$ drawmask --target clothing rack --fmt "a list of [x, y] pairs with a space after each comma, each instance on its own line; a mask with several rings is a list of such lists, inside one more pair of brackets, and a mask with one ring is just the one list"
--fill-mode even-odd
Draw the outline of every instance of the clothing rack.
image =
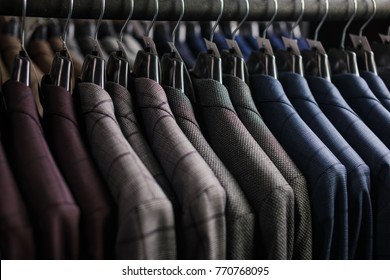
[[[216, 20], [220, 11], [220, 0], [185, 0], [185, 14], [183, 20], [188, 21], [209, 21]], [[63, 18], [67, 17], [68, 9], [68, 1], [60, 0], [27, 0], [27, 16], [35, 17], [58, 18]], [[78, 18], [89, 19], [98, 18], [100, 14], [101, 4], [101, 0], [74, 0], [74, 9], [72, 18]], [[274, 2], [271, 0], [250, 0], [250, 11], [247, 21], [265, 21], [270, 19], [274, 12]], [[329, 0], [329, 15], [326, 21], [337, 21], [346, 20], [353, 12], [354, 3], [353, 0]], [[296, 20], [299, 16], [301, 12], [301, 1], [297, 0], [278, 0], [279, 7], [276, 20], [291, 21]], [[106, 0], [106, 7], [104, 15], [104, 19], [126, 19], [130, 8], [130, 0]], [[242, 19], [245, 13], [245, 2], [242, 0], [225, 0], [222, 21], [234, 20], [238, 20]], [[176, 20], [180, 14], [180, 0], [159, 0], [159, 7], [158, 20]], [[134, 9], [133, 20], [147, 20], [152, 19], [155, 12], [155, 4], [154, 0], [134, 0]], [[303, 20], [319, 20], [325, 11], [325, 7], [324, 0], [305, 0], [305, 7]], [[19, 0], [15, 1], [6, 1], [2, 0], [0, 7], [0, 15], [19, 16], [22, 14], [22, 5], [23, 1]], [[371, 14], [373, 9], [372, 0], [357, 0], [358, 4], [358, 9], [355, 19], [367, 19]], [[376, 0], [377, 11], [374, 19], [390, 19], [390, 4], [389, 0]]]

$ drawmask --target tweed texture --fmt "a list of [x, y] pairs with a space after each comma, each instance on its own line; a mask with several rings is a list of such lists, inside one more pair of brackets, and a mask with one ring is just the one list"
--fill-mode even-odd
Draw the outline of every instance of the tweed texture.
[[79, 127], [75, 115], [72, 97], [70, 93], [63, 88], [46, 83], [44, 78], [42, 82], [42, 93], [44, 109], [44, 127], [47, 140], [57, 164], [74, 196], [75, 199], [81, 210], [80, 258], [87, 259], [112, 259], [114, 256], [114, 250], [116, 231], [116, 208], [113, 202], [112, 197], [96, 169], [91, 157], [85, 147], [79, 131]]
[[371, 195], [374, 220], [374, 258], [381, 259], [390, 259], [390, 157], [390, 151], [380, 140], [363, 122], [342, 97], [340, 93], [334, 85], [324, 79], [316, 77], [307, 77], [308, 84], [315, 99], [323, 112], [341, 134], [362, 158], [370, 168], [371, 174]]
[[182, 209], [181, 225], [179, 251], [180, 258], [191, 259], [226, 259], [226, 220], [225, 216], [226, 198], [225, 191], [210, 168], [183, 133], [177, 124], [169, 106], [166, 95], [162, 87], [154, 81], [146, 78], [135, 78], [135, 92], [137, 104], [140, 110], [146, 135], [152, 148], [174, 189]]
[[162, 188], [169, 199], [176, 205], [176, 199], [174, 193], [166, 176], [145, 138], [137, 119], [134, 108], [133, 99], [129, 91], [119, 84], [108, 82], [106, 85], [106, 90], [110, 95], [114, 104], [115, 114], [123, 134], [126, 139], [157, 182]]
[[215, 153], [204, 137], [198, 124], [190, 101], [186, 95], [180, 90], [167, 86], [163, 86], [167, 96], [169, 104], [177, 123], [181, 129], [196, 149], [213, 171], [226, 192], [226, 210], [227, 244], [226, 255], [227, 259], [254, 259], [255, 221], [255, 214], [240, 187], [235, 179]]
[[336, 75], [332, 78], [333, 84], [337, 87], [343, 97], [348, 104], [359, 116], [364, 122], [389, 149], [390, 147], [390, 133], [387, 132], [390, 130], [390, 112], [386, 110], [370, 89], [366, 82], [360, 77], [350, 74]]
[[3, 85], [4, 98], [7, 105], [7, 122], [8, 130], [5, 134], [7, 142], [6, 148], [10, 155], [9, 159], [12, 167], [31, 219], [31, 223], [34, 227], [35, 246], [38, 258], [45, 259], [78, 259], [79, 245], [79, 227], [80, 215], [79, 210], [50, 152], [44, 137], [33, 96], [30, 88], [19, 82], [11, 80]]
[[118, 206], [118, 231], [116, 243], [116, 257], [120, 259], [176, 259], [175, 226], [172, 205], [154, 179], [124, 137], [115, 116], [113, 103], [108, 93], [97, 85], [90, 83], [78, 83], [77, 88], [87, 136], [92, 154]]
[[356, 152], [352, 148], [322, 112], [314, 98], [305, 79], [300, 75], [293, 73], [280, 73], [279, 79], [283, 86], [286, 94], [292, 104], [300, 116], [313, 131], [335, 155], [346, 168], [347, 172], [348, 215], [349, 249], [349, 259], [372, 259], [373, 224], [370, 191], [370, 169]]
[[287, 98], [279, 81], [270, 76], [258, 75], [251, 75], [250, 80], [250, 85], [253, 98], [258, 110], [269, 128], [305, 176], [309, 184], [309, 191], [312, 210], [313, 238], [313, 259], [346, 259], [348, 252], [347, 210], [346, 191], [346, 169], [324, 144], [310, 129], [299, 116]]
[[200, 112], [205, 126], [205, 131], [209, 142], [214, 150], [237, 180], [251, 205], [256, 211], [260, 230], [256, 244], [259, 248], [256, 253], [256, 258], [267, 259], [291, 259], [293, 250], [294, 228], [294, 196], [293, 191], [279, 171], [246, 129], [239, 119], [230, 101], [228, 92], [222, 84], [214, 80], [193, 78], [194, 87]]
[[233, 105], [240, 119], [256, 141], [275, 165], [292, 188], [294, 192], [295, 201], [295, 231], [294, 242], [293, 259], [312, 259], [312, 235], [311, 212], [307, 184], [306, 179], [266, 125], [263, 120], [256, 107], [252, 98], [250, 90], [246, 83], [236, 77], [229, 75], [224, 75], [223, 82], [229, 93]]
[[390, 93], [383, 80], [377, 75], [371, 72], [368, 72], [364, 71], [360, 73], [361, 77], [365, 80], [371, 90], [385, 108], [389, 111], [390, 111]]
[[0, 243], [1, 259], [18, 260], [31, 259], [35, 259], [35, 251], [33, 231], [32, 225], [30, 223], [26, 207], [21, 196], [10, 168], [1, 143], [0, 144], [0, 194]]

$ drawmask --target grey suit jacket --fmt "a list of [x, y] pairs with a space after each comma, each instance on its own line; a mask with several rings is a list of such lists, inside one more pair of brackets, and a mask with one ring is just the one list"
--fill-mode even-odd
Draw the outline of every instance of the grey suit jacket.
[[254, 211], [250, 205], [240, 187], [235, 179], [215, 153], [204, 137], [198, 124], [190, 101], [186, 95], [180, 90], [167, 86], [163, 86], [167, 96], [169, 103], [171, 109], [179, 126], [187, 137], [211, 168], [222, 185], [225, 189], [227, 198], [226, 205], [227, 241], [227, 259], [254, 259], [255, 223], [255, 215]]
[[231, 75], [224, 75], [223, 82], [229, 93], [231, 101], [240, 119], [256, 141], [279, 170], [286, 180], [294, 190], [295, 200], [295, 235], [294, 242], [293, 259], [312, 259], [312, 235], [311, 212], [309, 197], [306, 179], [298, 168], [265, 124], [253, 101], [250, 89], [245, 82]]
[[118, 206], [118, 233], [116, 243], [116, 256], [120, 259], [175, 259], [176, 255], [174, 215], [172, 205], [154, 179], [124, 137], [115, 116], [113, 103], [108, 93], [97, 85], [90, 83], [78, 83], [76, 87], [85, 126], [85, 130], [92, 154]]
[[260, 230], [255, 246], [259, 246], [256, 257], [264, 259], [292, 259], [294, 232], [294, 194], [292, 189], [279, 171], [261, 148], [246, 129], [239, 119], [232, 105], [226, 88], [220, 83], [214, 80], [193, 78], [197, 101], [204, 126], [204, 132], [214, 150], [236, 178], [250, 203], [257, 213]]
[[178, 245], [180, 258], [193, 259], [226, 259], [226, 221], [225, 217], [226, 193], [210, 168], [177, 125], [169, 106], [165, 92], [159, 84], [147, 78], [138, 78], [134, 80], [137, 104], [140, 110], [147, 137], [152, 148], [176, 192], [179, 201], [182, 207], [181, 227], [179, 237], [181, 241]]
[[168, 180], [161, 166], [157, 160], [141, 130], [134, 110], [133, 99], [129, 91], [121, 85], [109, 81], [106, 85], [106, 90], [110, 95], [114, 104], [115, 114], [123, 134], [138, 156], [171, 201], [176, 207], [176, 198]]

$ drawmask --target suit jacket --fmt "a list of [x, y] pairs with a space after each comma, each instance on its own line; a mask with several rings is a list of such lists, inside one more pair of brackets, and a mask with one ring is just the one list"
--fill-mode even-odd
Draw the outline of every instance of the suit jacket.
[[10, 77], [10, 75], [3, 61], [0, 56], [0, 81], [1, 85], [4, 81], [7, 81]]
[[115, 116], [113, 103], [109, 95], [105, 90], [94, 84], [81, 82], [76, 85], [77, 96], [80, 100], [80, 104], [85, 126], [85, 130], [92, 154], [118, 206], [118, 230], [116, 244], [116, 257], [120, 259], [176, 259], [176, 248], [174, 226], [174, 217], [172, 205], [154, 179], [123, 136]]
[[134, 108], [133, 99], [130, 93], [127, 89], [116, 83], [111, 82], [107, 82], [106, 87], [107, 92], [109, 93], [113, 101], [116, 118], [124, 136], [136, 153], [140, 159], [174, 205], [172, 206], [176, 207], [176, 198], [172, 188], [160, 164], [157, 160], [145, 138], [138, 123]]
[[322, 112], [314, 98], [305, 79], [300, 75], [293, 73], [280, 73], [279, 79], [283, 86], [286, 94], [292, 104], [300, 116], [313, 131], [335, 155], [346, 168], [347, 172], [348, 213], [349, 251], [349, 259], [372, 259], [373, 242], [373, 227], [372, 212], [370, 192], [370, 169], [356, 152], [352, 148]]
[[203, 122], [205, 135], [214, 150], [237, 180], [251, 205], [256, 211], [260, 232], [256, 234], [257, 258], [265, 259], [291, 259], [293, 251], [294, 227], [294, 194], [292, 189], [279, 171], [246, 129], [239, 119], [230, 101], [228, 92], [222, 84], [214, 80], [204, 79], [198, 79], [193, 77], [193, 81], [200, 114]]
[[386, 68], [383, 68], [378, 70], [378, 74], [381, 78], [385, 84], [388, 89], [390, 90], [390, 69]]
[[215, 153], [204, 137], [196, 120], [194, 111], [190, 101], [183, 91], [167, 86], [163, 86], [165, 91], [172, 111], [178, 125], [196, 149], [213, 171], [226, 192], [226, 210], [227, 246], [226, 253], [227, 259], [253, 259], [255, 256], [254, 252], [255, 230], [255, 214], [240, 187], [235, 179]]
[[[315, 77], [307, 77], [311, 91], [322, 111], [347, 141], [363, 159], [369, 167], [371, 172], [371, 195], [374, 220], [374, 257], [381, 259], [389, 259], [390, 255], [390, 227], [388, 222], [390, 215], [389, 203], [390, 199], [390, 151], [380, 140], [363, 122], [355, 112], [348, 105], [335, 86], [323, 78]], [[366, 213], [361, 214], [366, 216]]]
[[27, 210], [17, 186], [13, 175], [10, 168], [1, 143], [0, 144], [0, 194], [0, 241], [1, 259], [13, 259], [17, 260], [30, 259], [35, 259], [35, 251], [33, 231], [32, 225], [30, 223]]
[[178, 245], [180, 258], [191, 259], [226, 259], [226, 220], [225, 216], [226, 198], [226, 193], [210, 168], [189, 141], [176, 123], [167, 101], [166, 95], [161, 86], [152, 80], [145, 78], [136, 78], [134, 81], [137, 104], [139, 108], [147, 138], [153, 150], [170, 181], [175, 191], [181, 206], [181, 225]]
[[8, 115], [6, 139], [8, 145], [7, 149], [10, 153], [10, 160], [22, 194], [26, 202], [33, 226], [37, 251], [38, 258], [47, 259], [73, 259], [78, 258], [79, 244], [79, 210], [52, 156], [46, 143], [32, 94], [31, 89], [20, 82], [10, 80], [2, 86]]
[[116, 212], [111, 195], [100, 176], [85, 146], [81, 137], [73, 106], [73, 102], [71, 94], [63, 88], [46, 83], [45, 78], [42, 82], [42, 95], [43, 99], [42, 103], [45, 109], [43, 121], [46, 134], [46, 138], [56, 161], [61, 171], [81, 210], [81, 221], [80, 252], [81, 258], [88, 259], [112, 259], [114, 256], [114, 248], [116, 233]]
[[390, 112], [386, 110], [370, 89], [366, 82], [360, 77], [350, 74], [344, 74], [342, 75], [335, 75], [332, 79], [332, 81], [339, 90], [344, 99], [350, 106], [360, 117], [363, 121], [378, 137], [390, 149]]
[[250, 85], [254, 101], [266, 124], [305, 176], [309, 184], [309, 191], [312, 208], [313, 238], [313, 259], [346, 259], [348, 255], [348, 236], [346, 188], [346, 169], [325, 145], [310, 129], [299, 116], [287, 98], [279, 81], [269, 76], [259, 75], [251, 75], [250, 80]]
[[33, 39], [28, 42], [26, 49], [30, 57], [36, 64], [44, 74], [50, 73], [50, 71], [54, 57], [54, 52], [53, 52], [49, 43], [46, 39]]
[[[6, 68], [10, 74], [12, 74], [15, 57], [19, 54], [20, 48], [20, 42], [18, 38], [14, 36], [7, 34], [0, 34], [0, 53], [3, 59], [4, 64]], [[32, 90], [33, 94], [38, 110], [40, 116], [44, 115], [43, 114], [43, 109], [40, 103], [39, 96], [39, 83], [42, 79], [43, 75], [42, 71], [32, 61], [31, 66], [30, 83], [30, 87]], [[5, 80], [2, 81], [5, 82]]]
[[389, 111], [390, 111], [390, 93], [383, 80], [377, 75], [371, 72], [361, 72], [360, 74], [361, 76], [366, 82], [371, 90], [385, 108]]
[[240, 119], [256, 141], [262, 148], [278, 169], [292, 188], [295, 196], [295, 231], [293, 259], [312, 259], [312, 232], [310, 204], [306, 180], [301, 172], [282, 147], [265, 124], [253, 101], [249, 87], [242, 80], [230, 75], [224, 75], [223, 82], [229, 93], [233, 105]]

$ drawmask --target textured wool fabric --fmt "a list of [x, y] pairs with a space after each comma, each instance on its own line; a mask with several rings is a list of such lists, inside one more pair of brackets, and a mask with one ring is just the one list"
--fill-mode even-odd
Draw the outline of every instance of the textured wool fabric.
[[371, 72], [364, 71], [360, 73], [361, 77], [365, 80], [371, 90], [385, 108], [389, 111], [390, 111], [390, 93], [383, 80], [377, 75]]
[[33, 231], [32, 227], [30, 223], [26, 207], [24, 203], [10, 168], [1, 143], [0, 144], [0, 197], [0, 243], [1, 259], [6, 260], [16, 260], [35, 259], [35, 249]]
[[255, 221], [256, 217], [254, 211], [250, 205], [240, 187], [235, 179], [215, 153], [204, 137], [198, 124], [190, 101], [183, 91], [167, 86], [163, 86], [167, 96], [169, 104], [177, 123], [187, 137], [213, 171], [226, 192], [226, 226], [227, 242], [226, 255], [227, 259], [243, 260], [244, 259], [253, 259], [255, 256], [254, 248], [255, 234]]
[[256, 107], [252, 98], [250, 90], [246, 83], [236, 77], [229, 75], [223, 75], [223, 82], [229, 93], [231, 101], [240, 119], [256, 141], [275, 165], [292, 188], [294, 192], [295, 201], [295, 223], [293, 259], [312, 259], [312, 234], [311, 213], [310, 204], [306, 180], [301, 172], [268, 128], [264, 122]]
[[175, 226], [172, 205], [154, 179], [124, 137], [115, 116], [113, 103], [108, 93], [96, 84], [80, 82], [76, 87], [77, 91], [76, 95], [79, 99], [85, 125], [87, 137], [92, 154], [118, 206], [118, 230], [116, 244], [116, 258], [121, 259], [176, 259]]
[[369, 167], [371, 172], [371, 195], [374, 220], [374, 258], [381, 259], [390, 259], [390, 157], [390, 151], [380, 140], [363, 122], [342, 97], [340, 93], [334, 85], [325, 79], [317, 77], [307, 77], [308, 84], [315, 99], [323, 112], [336, 128], [354, 149], [362, 158]]
[[174, 205], [173, 205], [176, 209], [176, 198], [169, 182], [161, 166], [157, 160], [141, 130], [134, 110], [133, 97], [127, 89], [117, 83], [107, 82], [106, 85], [106, 89], [112, 99], [114, 106], [116, 118], [119, 124], [123, 134], [126, 139], [137, 154], [138, 156], [154, 178]]
[[341, 74], [332, 76], [332, 82], [338, 89], [344, 99], [352, 109], [355, 113], [356, 112], [363, 121], [389, 149], [390, 147], [390, 112], [386, 110], [370, 89], [367, 83], [360, 77], [350, 74]]
[[50, 73], [50, 71], [54, 57], [54, 54], [48, 41], [44, 39], [35, 39], [29, 41], [26, 47], [27, 52], [32, 60], [39, 67], [42, 72], [46, 74]]
[[146, 135], [152, 148], [174, 189], [182, 208], [181, 227], [178, 246], [179, 257], [187, 259], [226, 259], [226, 221], [225, 217], [226, 197], [225, 191], [210, 168], [183, 133], [177, 124], [169, 106], [166, 95], [162, 87], [153, 80], [145, 78], [136, 78], [134, 82], [136, 100], [141, 114]]
[[85, 146], [81, 137], [73, 106], [73, 100], [71, 94], [62, 87], [51, 85], [42, 80], [42, 88], [43, 104], [45, 109], [43, 121], [47, 140], [57, 164], [74, 196], [75, 200], [79, 206], [81, 211], [81, 216], [80, 227], [81, 231], [80, 238], [80, 258], [85, 259], [113, 259], [116, 234], [116, 210], [111, 195], [100, 176]]
[[299, 116], [287, 98], [279, 81], [270, 76], [260, 75], [251, 75], [250, 80], [250, 85], [253, 98], [258, 110], [269, 128], [305, 176], [308, 182], [312, 211], [313, 239], [313, 259], [346, 259], [348, 255], [348, 237], [346, 187], [346, 169], [320, 139], [316, 136]]
[[193, 78], [193, 81], [197, 99], [197, 103], [203, 122], [205, 135], [214, 150], [237, 180], [251, 205], [255, 209], [260, 230], [256, 235], [256, 257], [263, 259], [291, 259], [293, 252], [294, 230], [294, 195], [293, 191], [279, 171], [246, 129], [239, 119], [229, 98], [229, 94], [224, 86], [215, 80]]
[[25, 200], [34, 230], [35, 246], [38, 258], [45, 259], [73, 259], [78, 258], [79, 246], [79, 229], [80, 215], [79, 210], [53, 158], [45, 141], [33, 97], [31, 89], [22, 83], [10, 80], [3, 85], [3, 91], [7, 109], [7, 122], [8, 130], [6, 134], [7, 148], [10, 154], [10, 160], [22, 194]]
[[[17, 37], [7, 34], [0, 34], [0, 53], [3, 60], [5, 66], [9, 74], [12, 74], [15, 58], [19, 54], [20, 48], [21, 47], [19, 39]], [[35, 65], [32, 61], [31, 66], [30, 83], [30, 87], [32, 90], [33, 94], [38, 110], [40, 116], [44, 115], [43, 114], [43, 109], [40, 103], [39, 96], [39, 83], [44, 75], [37, 65]], [[7, 80], [3, 80], [4, 83]]]
[[335, 155], [346, 168], [347, 172], [348, 215], [349, 250], [348, 259], [372, 259], [373, 243], [373, 223], [370, 190], [370, 169], [356, 152], [352, 148], [322, 112], [315, 100], [306, 81], [302, 76], [295, 73], [280, 73], [279, 79], [284, 88], [285, 93], [300, 116], [313, 131]]

